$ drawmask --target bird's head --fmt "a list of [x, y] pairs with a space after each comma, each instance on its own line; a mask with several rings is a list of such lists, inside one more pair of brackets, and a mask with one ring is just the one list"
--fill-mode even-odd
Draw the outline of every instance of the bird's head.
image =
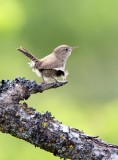
[[78, 46], [72, 47], [68, 45], [62, 45], [58, 46], [57, 48], [55, 48], [53, 53], [59, 58], [61, 59], [65, 59], [66, 60], [71, 54], [73, 50], [73, 49], [78, 48], [80, 48]]

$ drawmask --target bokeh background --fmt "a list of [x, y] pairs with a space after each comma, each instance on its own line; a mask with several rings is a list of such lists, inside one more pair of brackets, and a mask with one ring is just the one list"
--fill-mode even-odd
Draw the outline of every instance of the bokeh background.
[[[93, 0], [46, 0], [0, 0], [0, 79], [13, 79], [17, 76], [24, 77], [31, 80], [35, 80], [39, 83], [42, 81], [32, 72], [27, 64], [30, 61], [16, 50], [17, 47], [22, 46], [26, 48], [36, 56], [41, 58], [51, 52], [56, 47], [61, 44], [68, 44], [72, 46], [78, 45], [81, 47], [74, 51], [68, 61], [67, 66], [69, 73], [68, 79], [69, 83], [64, 86], [54, 90], [49, 90], [41, 94], [32, 95], [30, 99], [26, 101], [30, 106], [34, 107], [37, 111], [42, 112], [50, 111], [57, 119], [65, 124], [79, 129], [90, 135], [96, 135], [110, 143], [118, 144], [118, 67], [118, 0], [101, 0], [97, 1]], [[55, 160], [59, 159], [51, 154], [33, 146], [33, 145], [0, 132], [0, 160], [19, 160], [23, 159], [25, 160], [40, 159]]]

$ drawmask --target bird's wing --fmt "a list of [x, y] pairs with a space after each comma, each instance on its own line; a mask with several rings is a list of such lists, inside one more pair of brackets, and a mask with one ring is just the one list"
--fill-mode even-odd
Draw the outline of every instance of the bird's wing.
[[64, 67], [60, 67], [60, 63], [57, 63], [56, 59], [50, 55], [48, 56], [47, 56], [40, 60], [40, 66], [39, 64], [38, 69], [51, 69], [60, 70], [64, 70], [62, 68]]

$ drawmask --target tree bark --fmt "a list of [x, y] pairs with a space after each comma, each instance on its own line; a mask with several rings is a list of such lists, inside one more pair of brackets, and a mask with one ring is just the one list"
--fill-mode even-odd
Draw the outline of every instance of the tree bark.
[[6, 80], [8, 81], [2, 80], [0, 86], [0, 131], [4, 133], [11, 134], [11, 135], [24, 140], [34, 145], [35, 146], [50, 152], [57, 156], [61, 158], [67, 159], [68, 158], [74, 160], [118, 160], [118, 146], [109, 144], [95, 136], [95, 137], [90, 136], [77, 129], [69, 127], [64, 125], [53, 117], [52, 117], [50, 112], [42, 113], [36, 112], [35, 109], [31, 108], [25, 103], [19, 103], [20, 100], [28, 99], [30, 96], [32, 94], [40, 92], [40, 93], [48, 89], [55, 88], [62, 86], [68, 82], [60, 82], [44, 83], [39, 85], [34, 81], [30, 81], [23, 78], [17, 78], [12, 81]]

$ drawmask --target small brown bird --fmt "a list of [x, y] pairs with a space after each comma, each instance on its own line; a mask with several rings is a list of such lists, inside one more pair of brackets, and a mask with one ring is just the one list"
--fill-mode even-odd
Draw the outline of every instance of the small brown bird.
[[32, 69], [37, 75], [42, 77], [43, 79], [44, 84], [47, 81], [45, 80], [51, 78], [54, 79], [57, 83], [57, 77], [61, 77], [61, 76], [66, 78], [66, 74], [65, 70], [66, 62], [68, 58], [71, 54], [71, 53], [75, 48], [79, 48], [78, 46], [72, 47], [71, 47], [68, 45], [61, 45], [54, 49], [54, 51], [52, 53], [41, 59], [38, 59], [30, 53], [25, 49], [21, 47], [17, 49], [21, 52], [28, 57], [31, 61], [29, 64]]

